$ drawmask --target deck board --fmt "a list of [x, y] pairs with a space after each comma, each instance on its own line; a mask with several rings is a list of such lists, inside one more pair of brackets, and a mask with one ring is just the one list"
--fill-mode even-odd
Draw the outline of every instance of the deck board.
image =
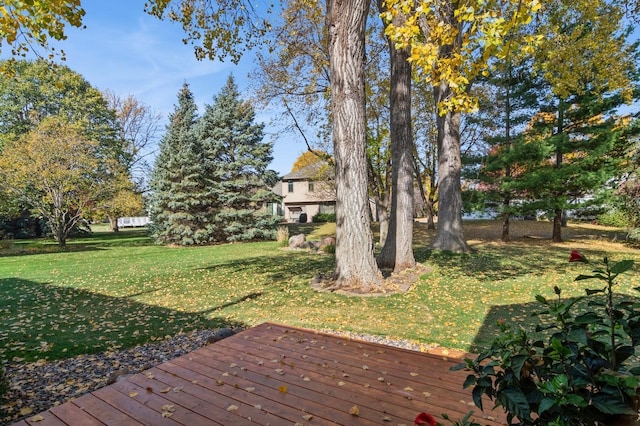
[[[411, 425], [419, 412], [429, 412], [442, 422], [441, 413], [457, 420], [473, 409], [476, 422], [486, 426], [506, 424], [504, 412], [481, 412], [473, 405], [469, 389], [461, 389], [467, 373], [448, 371], [461, 360], [314, 332], [309, 330], [268, 323], [264, 323], [98, 390], [40, 414], [45, 419], [34, 422], [30, 418], [16, 424], [46, 426], [69, 425], [243, 425], [256, 424], [265, 426], [290, 425]], [[350, 414], [355, 406], [359, 411], [359, 415]]]

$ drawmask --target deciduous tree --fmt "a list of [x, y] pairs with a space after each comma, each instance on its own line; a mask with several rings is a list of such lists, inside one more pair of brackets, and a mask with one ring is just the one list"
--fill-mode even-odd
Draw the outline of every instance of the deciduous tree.
[[[55, 57], [55, 50], [49, 44], [50, 39], [59, 40], [67, 39], [64, 31], [67, 24], [76, 27], [80, 27], [85, 13], [81, 6], [81, 0], [58, 0], [36, 1], [6, 0], [0, 6], [0, 48], [4, 41], [11, 49], [11, 54], [15, 56], [26, 56], [27, 52], [32, 52], [35, 47], [39, 46], [50, 52], [50, 58]], [[60, 51], [61, 56], [64, 60], [64, 51]]]
[[18, 197], [27, 204], [35, 215], [45, 218], [59, 246], [64, 247], [70, 233], [80, 220], [87, 217], [102, 193], [103, 177], [100, 173], [99, 160], [99, 142], [88, 139], [78, 127], [71, 124], [63, 117], [52, 116], [44, 119], [36, 128], [19, 138], [8, 143], [0, 158], [0, 176], [12, 195]]
[[[460, 179], [461, 164], [460, 147], [460, 114], [476, 109], [477, 102], [470, 90], [471, 84], [476, 77], [489, 69], [489, 62], [492, 57], [503, 55], [506, 49], [505, 36], [530, 21], [533, 14], [540, 7], [537, 0], [498, 2], [481, 0], [465, 2], [422, 0], [386, 0], [388, 11], [385, 15], [388, 23], [387, 34], [396, 42], [397, 48], [411, 48], [410, 61], [417, 67], [419, 76], [431, 84], [440, 113], [437, 121], [438, 133], [438, 172], [439, 186], [438, 229], [432, 246], [437, 249], [459, 252], [468, 250], [462, 229], [461, 214], [462, 205]], [[394, 22], [395, 17], [406, 13], [407, 19], [400, 23]]]

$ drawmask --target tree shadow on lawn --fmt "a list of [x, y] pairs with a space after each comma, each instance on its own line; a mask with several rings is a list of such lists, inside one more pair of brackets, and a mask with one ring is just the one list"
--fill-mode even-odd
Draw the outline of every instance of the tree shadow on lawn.
[[495, 281], [511, 279], [524, 276], [541, 276], [553, 271], [558, 274], [563, 274], [569, 271], [572, 266], [568, 263], [569, 251], [565, 248], [560, 247], [538, 246], [506, 245], [479, 249], [471, 253], [461, 254], [432, 250], [425, 247], [415, 249], [414, 253], [417, 261], [426, 265], [435, 265], [442, 269], [446, 269], [446, 275], [452, 279], [458, 278], [473, 278], [480, 281]]
[[310, 280], [313, 276], [333, 270], [335, 263], [334, 256], [317, 253], [316, 254], [300, 251], [296, 251], [280, 250], [280, 253], [271, 256], [256, 257], [237, 259], [226, 262], [219, 263], [199, 269], [221, 271], [227, 270], [231, 273], [235, 273], [248, 272], [266, 277], [273, 284], [299, 278], [307, 278]]
[[0, 283], [0, 359], [10, 360], [23, 358], [27, 361], [46, 359], [52, 360], [69, 358], [77, 355], [95, 353], [107, 350], [127, 348], [181, 333], [201, 329], [214, 329], [222, 327], [244, 327], [243, 323], [231, 322], [224, 318], [209, 318], [203, 313], [178, 311], [135, 301], [128, 297], [113, 297], [87, 291], [16, 278], [1, 278]]
[[[523, 328], [531, 340], [542, 338], [546, 341], [556, 329], [552, 329], [536, 333], [536, 327], [541, 324], [545, 327], [554, 324], [555, 318], [550, 315], [534, 315], [546, 309], [544, 305], [536, 301], [524, 303], [503, 305], [494, 305], [489, 308], [483, 323], [471, 344], [470, 351], [474, 353], [478, 353], [489, 347], [494, 339], [502, 333], [498, 325], [498, 321], [504, 321], [514, 329]], [[589, 302], [597, 301], [603, 303], [605, 302], [605, 296], [601, 294], [582, 297], [573, 307], [571, 311], [572, 317], [586, 312], [595, 311], [605, 318], [604, 308], [589, 306]], [[614, 304], [623, 301], [640, 302], [640, 298], [626, 294], [614, 294]], [[566, 305], [573, 302], [580, 297], [561, 298]], [[544, 295], [550, 303], [558, 299], [556, 295]], [[589, 288], [600, 288], [600, 285], [594, 285]]]

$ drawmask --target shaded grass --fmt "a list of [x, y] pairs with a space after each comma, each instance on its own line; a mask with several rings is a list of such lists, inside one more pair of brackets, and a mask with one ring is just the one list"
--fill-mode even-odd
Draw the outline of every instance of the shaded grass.
[[[334, 264], [332, 256], [279, 249], [276, 242], [233, 244], [203, 247], [162, 247], [153, 245], [143, 230], [125, 230], [117, 234], [100, 233], [70, 242], [67, 250], [61, 252], [47, 247], [48, 243], [32, 241], [18, 244], [29, 256], [12, 254], [10, 249], [0, 251], [0, 358], [53, 359], [132, 345], [199, 328], [256, 324], [271, 321], [316, 329], [333, 329], [383, 335], [468, 350], [485, 344], [496, 333], [495, 320], [504, 318], [515, 323], [532, 323], [531, 312], [537, 309], [535, 294], [552, 297], [554, 284], [563, 288], [563, 296], [572, 297], [584, 294], [585, 283], [573, 281], [574, 277], [585, 272], [584, 265], [568, 264], [569, 249], [578, 248], [594, 260], [606, 253], [614, 260], [630, 257], [640, 262], [640, 251], [627, 248], [618, 242], [621, 230], [573, 225], [565, 231], [568, 243], [551, 244], [544, 235], [552, 231], [549, 223], [520, 223], [513, 226], [514, 241], [508, 244], [499, 243], [500, 224], [496, 222], [475, 222], [466, 225], [465, 232], [475, 252], [462, 255], [432, 251], [427, 247], [434, 233], [420, 224], [416, 225], [415, 251], [417, 260], [432, 268], [410, 292], [381, 298], [363, 298], [313, 292], [308, 283], [315, 274], [331, 272]], [[335, 228], [326, 224], [303, 224], [292, 227], [290, 235], [303, 232], [311, 239], [333, 234]], [[635, 272], [621, 277], [619, 291], [631, 297], [638, 280]]]

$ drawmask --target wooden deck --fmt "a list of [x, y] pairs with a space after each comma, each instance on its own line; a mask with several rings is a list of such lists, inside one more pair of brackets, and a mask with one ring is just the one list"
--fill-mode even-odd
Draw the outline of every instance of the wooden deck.
[[467, 373], [448, 370], [460, 360], [316, 333], [312, 331], [269, 323], [265, 323], [156, 367], [85, 395], [16, 424], [41, 426], [50, 425], [249, 425], [412, 425], [416, 414], [427, 411], [443, 422], [440, 413], [447, 413], [451, 419], [458, 420], [471, 410], [475, 412], [475, 421], [483, 425], [506, 424], [502, 412], [482, 413], [473, 405], [469, 391], [461, 388]]

